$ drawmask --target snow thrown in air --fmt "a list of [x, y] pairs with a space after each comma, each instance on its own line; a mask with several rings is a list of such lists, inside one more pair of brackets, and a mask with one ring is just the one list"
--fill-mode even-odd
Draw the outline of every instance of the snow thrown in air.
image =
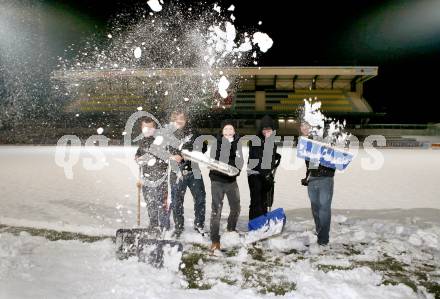
[[253, 34], [253, 43], [258, 45], [261, 52], [266, 52], [271, 48], [273, 44], [273, 40], [265, 33], [259, 32], [257, 32]]
[[310, 127], [310, 135], [319, 140], [327, 143], [331, 145], [335, 145], [344, 146], [350, 135], [345, 129], [346, 124], [345, 120], [341, 122], [325, 116], [321, 110], [322, 103], [316, 98], [314, 99], [310, 98], [308, 99], [304, 99], [303, 113], [302, 117], [302, 121], [307, 123]]
[[[250, 27], [248, 32], [242, 32], [234, 23], [235, 17], [230, 13], [236, 9], [234, 5], [222, 9], [218, 4], [197, 10], [181, 6], [176, 2], [162, 8], [162, 1], [152, 0], [144, 7], [148, 10], [140, 10], [133, 18], [133, 22], [128, 25], [123, 14], [115, 18], [105, 36], [107, 43], [101, 44], [94, 40], [85, 40], [84, 44], [72, 45], [68, 47], [69, 54], [77, 52], [77, 56], [66, 58], [60, 57], [58, 66], [61, 72], [68, 75], [88, 71], [109, 71], [111, 75], [106, 80], [115, 82], [117, 86], [135, 76], [144, 87], [143, 97], [150, 101], [155, 101], [153, 105], [145, 105], [144, 108], [159, 110], [164, 109], [185, 109], [192, 116], [202, 113], [209, 113], [210, 109], [223, 106], [222, 101], [229, 93], [233, 94], [239, 83], [240, 76], [227, 73], [222, 74], [219, 70], [258, 64], [257, 52], [267, 52], [274, 42], [266, 33], [254, 32]], [[80, 97], [87, 84], [86, 80], [69, 85], [67, 96], [73, 101]], [[159, 70], [166, 69], [189, 69], [194, 69], [199, 76], [188, 75], [172, 72], [164, 77]], [[112, 92], [103, 90], [98, 94], [91, 95], [102, 97], [113, 96]], [[129, 90], [127, 92], [136, 95], [137, 90]], [[141, 73], [134, 71], [142, 69], [146, 71]], [[160, 9], [160, 13], [152, 13], [150, 9], [156, 12]]]
[[226, 98], [228, 95], [228, 94], [227, 90], [230, 84], [230, 83], [225, 76], [222, 76], [219, 81], [218, 84], [218, 88], [219, 94], [220, 94], [222, 98]]
[[142, 53], [142, 51], [140, 47], [136, 47], [134, 50], [134, 57], [138, 59], [141, 57]]
[[147, 1], [147, 3], [151, 9], [155, 12], [160, 12], [162, 10], [162, 6], [159, 2], [159, 0], [151, 0]]

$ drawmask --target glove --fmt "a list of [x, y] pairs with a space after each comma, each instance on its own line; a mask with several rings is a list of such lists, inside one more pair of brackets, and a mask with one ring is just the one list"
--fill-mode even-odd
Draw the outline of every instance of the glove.
[[273, 177], [272, 173], [269, 173], [265, 175], [264, 178], [265, 179], [267, 183], [272, 184], [274, 183], [274, 175]]
[[267, 173], [269, 174], [263, 175], [263, 189], [267, 191], [271, 190], [273, 188], [275, 181], [274, 183], [274, 178], [272, 174], [271, 173]]
[[139, 179], [136, 183], [137, 188], [141, 188], [143, 185], [142, 181], [140, 180]]

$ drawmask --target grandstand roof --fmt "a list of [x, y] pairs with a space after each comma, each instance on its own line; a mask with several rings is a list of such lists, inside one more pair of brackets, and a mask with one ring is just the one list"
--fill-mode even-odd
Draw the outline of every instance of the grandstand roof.
[[[378, 72], [378, 67], [372, 66], [364, 66], [358, 67], [348, 66], [338, 67], [255, 67], [219, 68], [213, 71], [221, 72], [226, 75], [249, 77], [254, 77], [263, 79], [269, 82], [270, 78], [277, 86], [277, 82], [314, 81], [318, 87], [324, 82], [331, 82], [332, 85], [340, 82], [353, 83], [364, 82], [376, 76]], [[203, 74], [196, 68], [166, 68], [160, 69], [139, 68], [135, 69], [89, 70], [56, 71], [53, 75], [54, 79], [64, 80], [68, 81], [119, 78], [128, 78], [132, 77], [145, 78], [153, 76], [162, 77], [185, 75], [193, 75], [197, 76]]]

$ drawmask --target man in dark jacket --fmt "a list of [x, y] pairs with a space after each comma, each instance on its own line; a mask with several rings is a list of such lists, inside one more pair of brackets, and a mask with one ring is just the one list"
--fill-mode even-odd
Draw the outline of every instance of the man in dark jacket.
[[150, 228], [157, 229], [169, 229], [169, 214], [166, 207], [167, 201], [167, 170], [168, 166], [167, 162], [155, 155], [151, 150], [155, 140], [154, 134], [157, 127], [157, 125], [154, 120], [148, 117], [143, 117], [140, 121], [142, 132], [144, 136], [140, 143], [134, 159], [142, 166], [142, 180], [138, 184], [142, 186], [143, 195], [146, 203], [149, 217]]
[[[314, 219], [317, 236], [319, 245], [327, 245], [329, 242], [329, 236], [331, 220], [331, 208], [334, 186], [334, 179], [335, 169], [325, 167], [312, 161], [306, 161], [306, 168], [307, 166], [306, 177], [300, 182], [308, 188], [308, 193], [311, 203], [312, 214]], [[303, 136], [308, 136], [310, 131], [310, 125], [305, 122], [301, 123], [301, 132]], [[312, 140], [312, 135], [308, 137]]]
[[277, 147], [274, 141], [274, 130], [275, 128], [274, 121], [267, 115], [262, 118], [260, 128], [257, 135], [260, 141], [260, 145], [255, 145], [250, 142], [249, 149], [248, 176], [248, 182], [250, 190], [250, 194], [249, 221], [267, 213], [268, 211], [268, 206], [273, 203], [269, 202], [273, 199], [274, 170], [280, 165], [281, 155], [277, 153]]
[[[211, 251], [213, 252], [220, 249], [220, 238], [219, 229], [224, 196], [227, 196], [230, 208], [230, 213], [228, 218], [227, 227], [227, 231], [235, 231], [240, 211], [240, 197], [238, 185], [236, 179], [237, 176], [229, 176], [212, 169], [209, 174], [211, 181], [212, 205], [212, 209], [210, 227], [211, 241], [212, 239]], [[242, 147], [239, 141], [239, 137], [235, 130], [233, 123], [228, 120], [223, 122], [222, 127], [222, 135], [218, 137], [216, 146], [211, 148], [211, 157], [218, 161], [226, 163], [239, 169], [243, 168], [243, 160]]]
[[194, 229], [203, 235], [204, 233], [204, 228], [206, 203], [205, 199], [206, 195], [204, 184], [202, 176], [195, 178], [193, 171], [201, 172], [197, 163], [183, 160], [181, 153], [184, 149], [192, 151], [194, 142], [198, 135], [196, 131], [189, 126], [186, 113], [182, 111], [175, 111], [171, 116], [171, 121], [176, 128], [173, 135], [180, 141], [179, 148], [171, 147], [170, 150], [172, 157], [178, 164], [178, 171], [171, 174], [171, 191], [172, 201], [171, 206], [173, 213], [173, 217], [175, 225], [175, 235], [179, 237], [184, 228], [184, 199], [187, 187], [189, 188], [194, 200], [194, 211], [195, 215], [194, 224]]

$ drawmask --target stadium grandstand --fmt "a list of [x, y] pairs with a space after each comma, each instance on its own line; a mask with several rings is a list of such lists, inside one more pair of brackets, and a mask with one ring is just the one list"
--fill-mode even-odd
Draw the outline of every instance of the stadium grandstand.
[[326, 116], [339, 120], [347, 120], [346, 129], [361, 140], [368, 135], [384, 135], [387, 139], [387, 147], [421, 147], [432, 136], [440, 135], [440, 124], [392, 124], [383, 122], [384, 114], [375, 112], [364, 97], [364, 83], [378, 75], [378, 67], [345, 67], [251, 67], [218, 69], [214, 71], [225, 75], [231, 83], [227, 98], [223, 99], [216, 91], [202, 92], [200, 70], [189, 68], [167, 69], [143, 69], [77, 70], [57, 71], [52, 74], [53, 85], [56, 91], [53, 97], [56, 107], [52, 114], [57, 116], [50, 121], [45, 115], [35, 115], [30, 120], [25, 119], [11, 129], [0, 130], [0, 143], [16, 143], [55, 144], [61, 136], [70, 134], [78, 136], [83, 141], [92, 135], [97, 135], [97, 128], [103, 128], [105, 136], [109, 138], [111, 144], [121, 144], [126, 121], [131, 114], [140, 109], [153, 113], [157, 118], [165, 123], [170, 113], [176, 106], [176, 102], [187, 96], [193, 100], [183, 103], [183, 108], [192, 111], [191, 118], [202, 134], [217, 134], [222, 120], [226, 118], [234, 120], [241, 134], [255, 134], [259, 121], [264, 114], [269, 114], [278, 122], [277, 135], [284, 136], [298, 136], [300, 109], [306, 99], [313, 99], [322, 102], [322, 111]]
[[[242, 133], [250, 134], [254, 133], [260, 117], [265, 114], [270, 114], [279, 124], [278, 135], [296, 135], [298, 111], [306, 99], [310, 98], [321, 101], [323, 111], [326, 115], [340, 119], [346, 119], [353, 125], [365, 122], [375, 113], [363, 96], [364, 83], [377, 75], [378, 67], [244, 67], [242, 68], [227, 68], [219, 70], [229, 78], [235, 78], [235, 87], [227, 98], [220, 100], [221, 104], [213, 107], [197, 119], [199, 128], [206, 133], [215, 131], [219, 126], [219, 121], [227, 117], [235, 120]], [[149, 86], [148, 82], [166, 81], [181, 76], [198, 76], [197, 69], [138, 69], [134, 70], [95, 70], [56, 72], [53, 79], [64, 81], [79, 90], [74, 98], [68, 100], [63, 112], [73, 114], [77, 113], [89, 118], [94, 115], [99, 118], [103, 112], [107, 117], [124, 115], [137, 111], [138, 106], [147, 111], [167, 110], [167, 101], [173, 101], [172, 96], [157, 100], [158, 96], [149, 96], [155, 87]], [[213, 94], [212, 97], [219, 99], [219, 95]]]
[[[382, 135], [387, 137], [387, 147], [419, 147], [425, 144], [417, 138], [401, 136], [426, 136], [439, 131], [438, 125], [418, 124], [384, 124], [380, 122], [383, 113], [375, 113], [364, 97], [364, 83], [378, 75], [378, 66], [340, 66], [338, 67], [257, 67], [227, 68], [216, 70], [234, 81], [233, 88], [230, 88], [228, 98], [222, 99], [217, 92], [205, 100], [209, 101], [215, 100], [218, 104], [209, 108], [199, 107], [192, 108], [200, 113], [194, 118], [201, 133], [212, 134], [217, 132], [222, 120], [226, 118], [234, 120], [241, 134], [254, 134], [259, 124], [259, 119], [265, 114], [271, 115], [278, 123], [277, 134], [281, 136], [298, 136], [298, 113], [305, 99], [313, 99], [322, 102], [322, 111], [326, 116], [347, 121], [347, 129], [361, 140], [368, 135]], [[182, 77], [196, 77], [201, 75], [197, 69], [174, 69], [93, 70], [58, 72], [54, 74], [54, 79], [64, 81], [79, 90], [76, 97], [67, 101], [64, 110], [66, 114], [64, 128], [74, 130], [80, 135], [79, 130], [86, 130], [89, 134], [94, 134], [90, 128], [90, 120], [106, 125], [111, 124], [110, 137], [115, 141], [120, 140], [125, 120], [140, 107], [157, 115], [159, 119], [165, 117], [173, 105], [172, 101], [180, 95], [159, 96], [157, 82], [168, 82], [168, 86]], [[71, 115], [81, 115], [72, 120]], [[370, 124], [371, 119], [379, 122]], [[198, 103], [191, 103], [192, 107]]]

